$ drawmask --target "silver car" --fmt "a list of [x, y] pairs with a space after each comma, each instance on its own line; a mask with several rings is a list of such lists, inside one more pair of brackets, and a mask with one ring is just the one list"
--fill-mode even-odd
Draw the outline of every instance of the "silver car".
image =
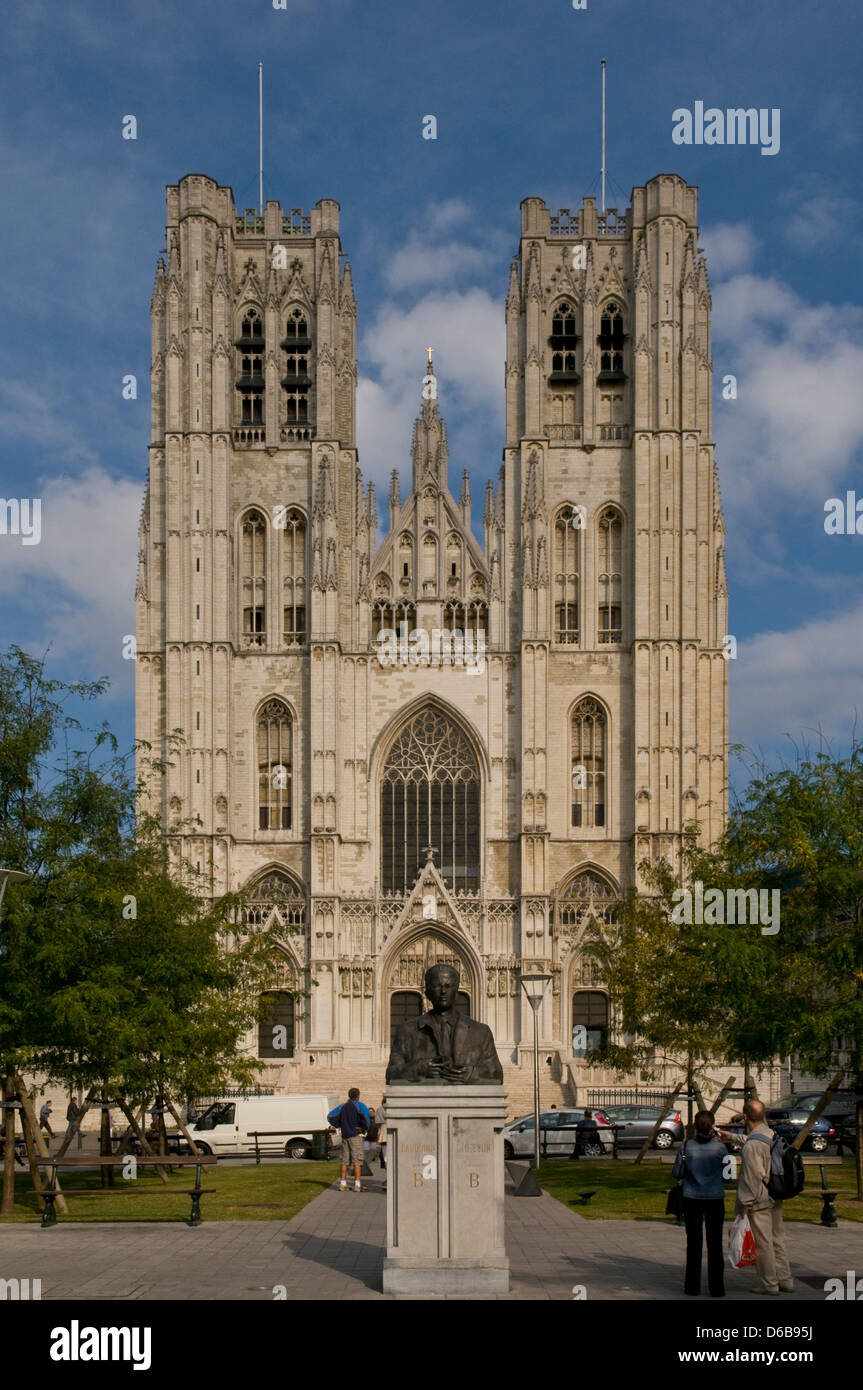
[[[548, 1156], [569, 1157], [575, 1145], [577, 1132], [575, 1127], [584, 1117], [584, 1111], [556, 1109], [540, 1113], [541, 1153]], [[534, 1152], [534, 1114], [513, 1121], [503, 1129], [504, 1155], [506, 1159], [531, 1156]], [[593, 1110], [599, 1132], [599, 1140], [603, 1151], [611, 1150], [611, 1131], [603, 1131], [602, 1126], [607, 1123], [604, 1112]]]

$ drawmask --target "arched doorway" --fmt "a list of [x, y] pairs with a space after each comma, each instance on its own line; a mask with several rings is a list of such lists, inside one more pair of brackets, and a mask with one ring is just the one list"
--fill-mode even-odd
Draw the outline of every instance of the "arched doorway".
[[460, 986], [456, 1001], [456, 1009], [475, 1018], [473, 1004], [480, 998], [478, 970], [467, 947], [449, 934], [430, 924], [427, 928], [397, 943], [383, 972], [383, 1016], [388, 1026], [388, 1037], [381, 1040], [386, 1044], [391, 1040], [394, 1028], [424, 1012], [430, 1006], [424, 996], [424, 979], [427, 969], [436, 964], [454, 965], [460, 974]]

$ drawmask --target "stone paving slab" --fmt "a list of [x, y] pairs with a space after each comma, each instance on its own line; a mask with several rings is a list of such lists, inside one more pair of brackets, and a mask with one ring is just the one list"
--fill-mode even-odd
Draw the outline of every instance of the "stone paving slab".
[[[46, 1231], [35, 1225], [0, 1227], [0, 1278], [41, 1278], [43, 1300], [273, 1300], [275, 1286], [284, 1286], [286, 1300], [383, 1299], [381, 1280], [386, 1228], [385, 1188], [381, 1178], [370, 1178], [364, 1193], [340, 1192], [334, 1184], [288, 1222], [206, 1222], [195, 1230], [182, 1223], [60, 1223]], [[573, 1286], [583, 1286], [588, 1300], [681, 1300], [686, 1233], [672, 1222], [647, 1220], [586, 1220], [545, 1193], [539, 1198], [506, 1197], [506, 1241], [511, 1270], [510, 1292], [494, 1300], [573, 1300]], [[861, 1266], [861, 1226], [843, 1221], [835, 1231], [794, 1221], [786, 1226], [796, 1292], [769, 1301], [754, 1295], [755, 1271], [726, 1269], [727, 1299], [773, 1304], [824, 1300], [824, 1281]]]

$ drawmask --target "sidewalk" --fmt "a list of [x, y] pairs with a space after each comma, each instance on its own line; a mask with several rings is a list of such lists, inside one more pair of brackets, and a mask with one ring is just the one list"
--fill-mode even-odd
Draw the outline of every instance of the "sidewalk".
[[[6, 1224], [0, 1232], [0, 1278], [42, 1278], [42, 1299], [273, 1300], [276, 1286], [283, 1286], [286, 1300], [379, 1299], [387, 1213], [382, 1178], [372, 1177], [364, 1193], [340, 1192], [334, 1187], [321, 1194], [290, 1222], [207, 1222], [193, 1230], [182, 1222], [77, 1224], [61, 1221], [52, 1230]], [[538, 1198], [506, 1197], [506, 1240], [511, 1269], [510, 1300], [573, 1300], [573, 1286], [583, 1285], [588, 1300], [682, 1300], [685, 1232], [668, 1221], [587, 1221], [546, 1194]], [[860, 1226], [842, 1222], [835, 1231], [795, 1222], [786, 1227], [796, 1293], [765, 1301], [750, 1292], [756, 1284], [755, 1270], [726, 1270], [727, 1299], [789, 1305], [808, 1300], [824, 1301], [824, 1280], [860, 1266]]]

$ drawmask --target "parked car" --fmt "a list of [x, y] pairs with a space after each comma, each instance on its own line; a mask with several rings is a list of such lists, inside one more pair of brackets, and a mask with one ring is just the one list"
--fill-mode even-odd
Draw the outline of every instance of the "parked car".
[[[817, 1153], [825, 1152], [829, 1143], [834, 1142], [837, 1136], [837, 1131], [832, 1123], [822, 1115], [813, 1125], [802, 1147]], [[810, 1117], [811, 1111], [792, 1110], [785, 1113], [782, 1119], [768, 1121], [774, 1132], [782, 1136], [789, 1144], [794, 1142], [801, 1128]]]
[[187, 1126], [198, 1147], [204, 1154], [237, 1153], [254, 1154], [256, 1141], [253, 1133], [281, 1132], [258, 1140], [261, 1154], [286, 1154], [294, 1159], [310, 1156], [313, 1133], [329, 1130], [327, 1115], [333, 1104], [333, 1097], [318, 1095], [259, 1096], [216, 1101], [207, 1108], [194, 1125]]
[[[823, 1093], [813, 1092], [788, 1096], [767, 1107], [766, 1111], [768, 1123], [787, 1119], [792, 1112], [804, 1112], [808, 1115], [820, 1101]], [[837, 1129], [844, 1123], [853, 1123], [856, 1104], [854, 1091], [837, 1091], [831, 1098], [820, 1117], [826, 1119]]]
[[[661, 1114], [664, 1107], [655, 1105], [617, 1105], [604, 1107], [603, 1112], [610, 1123], [623, 1126], [617, 1135], [618, 1146], [641, 1145], [650, 1134]], [[654, 1141], [654, 1148], [667, 1149], [684, 1137], [685, 1130], [679, 1110], [672, 1110], [663, 1121]]]
[[[547, 1156], [571, 1156], [578, 1131], [574, 1128], [584, 1116], [584, 1110], [556, 1109], [540, 1113], [542, 1149]], [[534, 1154], [534, 1115], [530, 1114], [513, 1121], [503, 1129], [505, 1159], [526, 1156]], [[596, 1120], [599, 1134], [599, 1142], [585, 1146], [585, 1153], [597, 1156], [611, 1149], [611, 1132], [601, 1127], [608, 1124], [606, 1112], [590, 1107]]]
[[[782, 1111], [783, 1118], [776, 1120], [767, 1119], [770, 1127], [790, 1144], [795, 1140], [803, 1123], [808, 1119], [809, 1112], [791, 1111]], [[821, 1117], [817, 1120], [802, 1147], [815, 1152], [824, 1152], [830, 1143], [837, 1139], [837, 1131], [830, 1122]], [[734, 1138], [726, 1141], [726, 1150], [738, 1154], [746, 1137], [746, 1130], [742, 1115], [732, 1117], [731, 1121], [720, 1123], [718, 1127], [724, 1131], [732, 1134]]]

